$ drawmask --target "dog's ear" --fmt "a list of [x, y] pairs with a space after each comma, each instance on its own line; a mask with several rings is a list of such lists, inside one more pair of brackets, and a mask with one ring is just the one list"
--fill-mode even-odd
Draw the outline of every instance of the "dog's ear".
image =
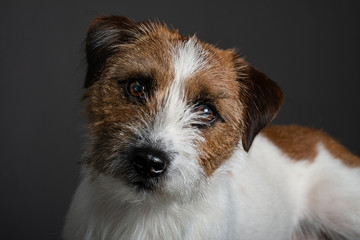
[[139, 23], [133, 21], [125, 17], [119, 16], [100, 16], [92, 21], [87, 32], [86, 43], [87, 72], [85, 81], [84, 86], [86, 88], [92, 85], [98, 78], [106, 62], [110, 57], [116, 53], [117, 49], [114, 47], [118, 44], [125, 43], [129, 41], [133, 38], [138, 27]]
[[278, 112], [283, 101], [283, 93], [278, 85], [264, 74], [253, 67], [249, 64], [242, 60], [241, 63], [239, 78], [241, 85], [240, 96], [242, 104], [244, 104], [244, 119], [245, 127], [242, 138], [243, 147], [245, 151], [249, 150], [255, 137], [267, 124], [271, 122]]

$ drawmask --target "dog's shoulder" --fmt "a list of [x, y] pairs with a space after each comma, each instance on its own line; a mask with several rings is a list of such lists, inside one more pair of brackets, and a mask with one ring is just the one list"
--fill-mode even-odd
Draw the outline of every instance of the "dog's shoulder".
[[360, 158], [353, 154], [346, 148], [336, 140], [329, 135], [324, 131], [297, 125], [270, 125], [261, 131], [261, 135], [268, 139], [278, 148], [289, 157], [294, 160], [307, 160], [314, 161], [319, 153], [319, 145], [322, 145], [334, 158], [338, 159], [348, 166], [353, 167], [360, 167]]

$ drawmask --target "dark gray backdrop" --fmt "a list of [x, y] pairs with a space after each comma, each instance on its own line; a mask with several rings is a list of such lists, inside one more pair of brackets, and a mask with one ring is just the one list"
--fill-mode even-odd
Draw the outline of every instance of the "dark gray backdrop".
[[165, 1], [161, 2], [145, 1], [74, 1], [70, 2], [24, 1], [1, 1], [0, 6], [0, 156], [0, 217], [0, 239], [59, 239], [65, 214], [78, 181], [79, 168], [77, 164], [83, 150], [85, 120], [82, 116], [83, 106], [80, 102], [85, 67], [82, 42], [91, 18], [101, 14], [120, 14], [139, 20], [144, 20], [157, 18], [177, 28], [184, 34], [196, 33], [201, 39], [214, 43], [223, 48], [237, 47], [250, 62], [280, 84], [286, 95], [285, 103], [277, 119], [276, 123], [296, 123], [324, 129], [337, 138], [354, 152], [360, 155], [359, 136], [360, 132], [359, 97], [360, 83], [360, 9], [358, 1], [298, 1], [298, 3], [266, 1], [262, 4], [256, 1]]

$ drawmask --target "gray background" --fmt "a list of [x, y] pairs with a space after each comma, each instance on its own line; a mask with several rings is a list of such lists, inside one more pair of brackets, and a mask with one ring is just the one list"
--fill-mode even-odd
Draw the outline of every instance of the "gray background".
[[285, 103], [277, 119], [276, 123], [297, 123], [326, 130], [359, 155], [360, 116], [359, 112], [360, 94], [360, 13], [359, 1], [285, 1], [281, 2], [267, 1], [260, 3], [256, 1], [178, 1], [174, 2], [132, 1], [76, 1], [70, 2], [24, 1], [1, 1], [0, 6], [0, 158], [0, 239], [59, 239], [65, 214], [78, 181], [79, 161], [84, 148], [85, 133], [84, 129], [86, 121], [82, 115], [84, 105], [80, 102], [85, 69], [83, 42], [90, 20], [99, 14], [120, 14], [139, 20], [144, 20], [157, 18], [177, 28], [185, 35], [196, 33], [201, 39], [214, 43], [223, 48], [237, 47], [250, 62], [280, 84], [286, 95]]

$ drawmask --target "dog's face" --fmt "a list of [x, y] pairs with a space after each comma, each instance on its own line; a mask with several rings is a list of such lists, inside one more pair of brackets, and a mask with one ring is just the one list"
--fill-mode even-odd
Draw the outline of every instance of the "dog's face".
[[94, 172], [110, 176], [116, 179], [134, 195], [148, 194], [180, 198], [192, 197], [234, 152], [238, 148], [248, 151], [255, 136], [275, 115], [279, 108], [282, 100], [282, 93], [276, 84], [236, 55], [233, 50], [221, 50], [194, 37], [184, 37], [160, 23], [145, 22], [139, 23], [123, 17], [98, 17], [93, 21], [89, 29], [86, 44], [88, 67], [85, 85], [90, 130], [93, 140], [92, 144], [84, 161]]

